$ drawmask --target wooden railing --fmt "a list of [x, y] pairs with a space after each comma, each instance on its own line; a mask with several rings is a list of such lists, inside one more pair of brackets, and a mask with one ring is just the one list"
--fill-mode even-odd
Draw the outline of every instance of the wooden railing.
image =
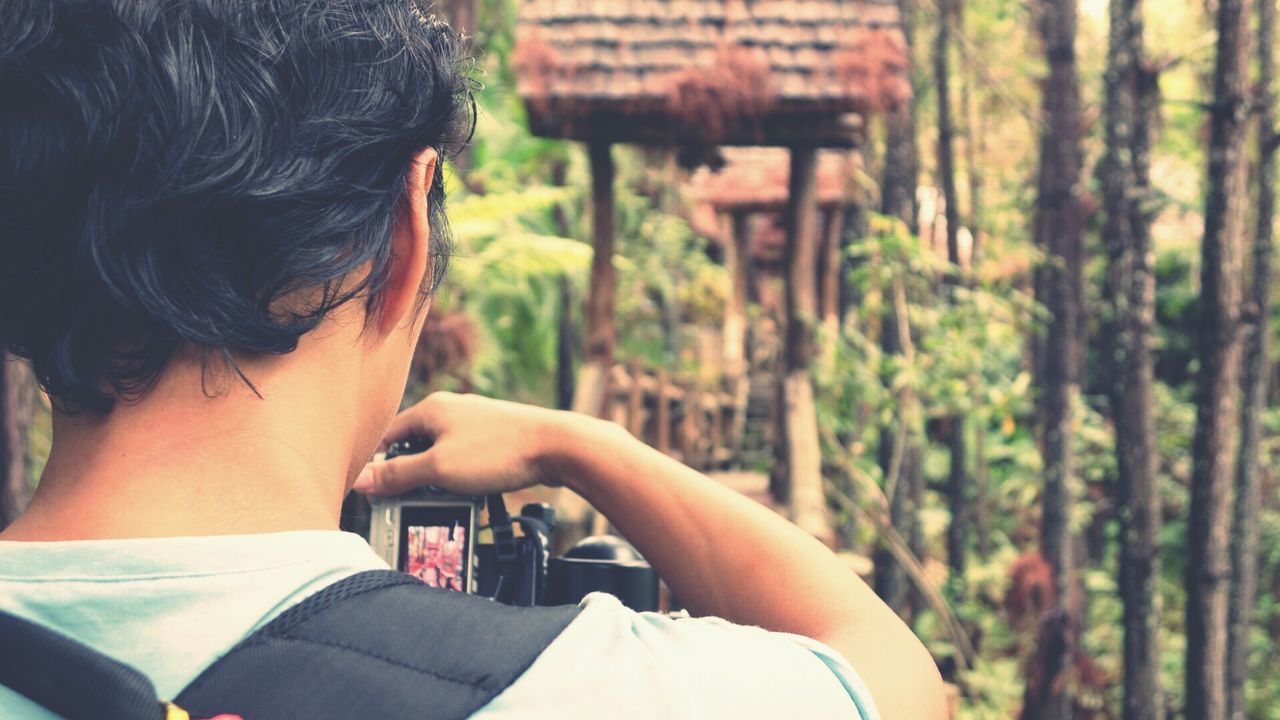
[[695, 383], [673, 379], [666, 370], [651, 371], [633, 363], [613, 366], [609, 377], [605, 417], [622, 426], [647, 444], [694, 468], [704, 471], [733, 467], [739, 463], [746, 410], [746, 388], [711, 390], [698, 387]]

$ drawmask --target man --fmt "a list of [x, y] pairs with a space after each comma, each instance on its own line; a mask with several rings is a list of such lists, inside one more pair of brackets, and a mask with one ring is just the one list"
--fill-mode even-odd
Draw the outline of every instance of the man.
[[[940, 679], [927, 652], [899, 620], [827, 549], [780, 518], [596, 419], [465, 396], [436, 395], [395, 418], [411, 355], [447, 256], [441, 160], [469, 128], [469, 89], [453, 33], [402, 0], [0, 0], [0, 343], [29, 360], [55, 404], [53, 452], [28, 511], [0, 535], [0, 609], [46, 625], [140, 669], [170, 698], [240, 639], [319, 589], [357, 572], [386, 566], [356, 537], [335, 530], [345, 492], [396, 493], [425, 483], [476, 495], [560, 482], [587, 498], [640, 549], [695, 615], [724, 618], [679, 620], [630, 612], [608, 596], [596, 596], [514, 684], [474, 716], [480, 718], [863, 717], [924, 720], [943, 717]], [[429, 452], [365, 467], [376, 448], [413, 435], [435, 440]], [[36, 706], [0, 688], [0, 717], [44, 717]]]

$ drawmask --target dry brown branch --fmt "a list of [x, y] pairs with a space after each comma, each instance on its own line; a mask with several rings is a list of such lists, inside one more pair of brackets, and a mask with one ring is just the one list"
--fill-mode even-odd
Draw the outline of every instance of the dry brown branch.
[[[973, 667], [976, 651], [950, 605], [937, 588], [928, 580], [922, 565], [907, 543], [889, 521], [888, 500], [872, 478], [861, 472], [843, 452], [841, 465], [859, 485], [859, 491], [870, 497], [876, 506], [876, 512], [869, 511], [860, 506], [830, 479], [823, 480], [828, 493], [843, 509], [875, 527], [890, 552], [919, 590], [926, 601], [937, 613], [957, 650], [956, 661], [960, 671], [967, 671]], [[823, 430], [825, 439], [836, 448], [841, 447], [829, 430]]]
[[963, 672], [972, 669], [976, 652], [954, 612], [940, 592], [929, 580], [922, 566], [900, 534], [889, 524], [887, 516], [869, 512], [862, 508], [831, 481], [826, 480], [827, 490], [842, 508], [876, 527], [894, 557], [920, 591], [928, 604], [938, 613], [943, 625], [957, 649], [956, 662], [958, 669]]

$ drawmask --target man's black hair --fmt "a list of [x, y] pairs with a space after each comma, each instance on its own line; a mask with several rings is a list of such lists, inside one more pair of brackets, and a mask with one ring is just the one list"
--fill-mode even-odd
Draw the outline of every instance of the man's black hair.
[[[332, 309], [357, 297], [376, 309], [388, 276], [395, 209], [404, 196], [407, 173], [416, 152], [434, 147], [441, 155], [428, 195], [436, 286], [448, 255], [442, 169], [445, 158], [468, 138], [475, 112], [458, 35], [407, 0], [0, 0], [0, 346], [30, 360], [41, 383], [66, 411], [109, 412], [116, 400], [145, 393], [174, 354], [184, 347], [233, 362], [231, 354], [287, 354]], [[358, 284], [350, 274], [367, 265], [373, 271]]]

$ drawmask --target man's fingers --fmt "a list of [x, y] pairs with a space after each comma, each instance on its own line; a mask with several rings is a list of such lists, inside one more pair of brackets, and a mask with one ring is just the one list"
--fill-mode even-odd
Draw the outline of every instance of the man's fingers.
[[397, 415], [390, 424], [378, 446], [376, 452], [385, 452], [393, 443], [414, 438], [424, 437], [428, 435], [424, 427], [419, 408], [415, 406]]
[[429, 451], [424, 453], [397, 457], [390, 460], [372, 462], [365, 466], [353, 486], [353, 490], [368, 495], [398, 495], [423, 486], [434, 484], [436, 479], [435, 466], [435, 455]]
[[395, 416], [388, 427], [378, 447], [377, 452], [384, 452], [392, 443], [413, 438], [421, 438], [432, 440], [440, 433], [435, 421], [435, 406], [450, 394], [438, 391], [419, 403]]

